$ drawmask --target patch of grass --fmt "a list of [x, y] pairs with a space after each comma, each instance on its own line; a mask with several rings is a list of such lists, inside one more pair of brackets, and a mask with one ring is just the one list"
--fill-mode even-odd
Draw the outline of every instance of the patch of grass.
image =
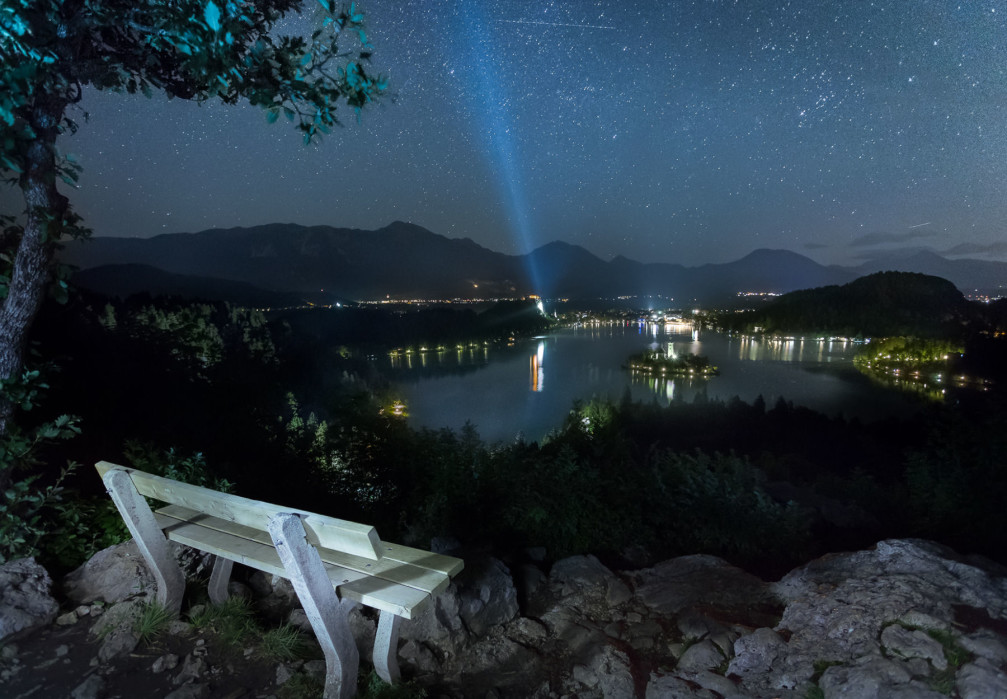
[[276, 693], [279, 699], [321, 699], [324, 691], [324, 679], [310, 675], [304, 672], [299, 672], [291, 677], [289, 680], [279, 687]]
[[190, 616], [190, 622], [196, 629], [213, 631], [225, 642], [232, 645], [239, 645], [251, 636], [255, 636], [258, 628], [253, 616], [253, 612], [247, 600], [239, 597], [231, 597], [223, 603], [218, 605], [206, 605], [202, 611], [197, 614]]
[[153, 601], [143, 604], [140, 608], [139, 614], [134, 621], [133, 629], [139, 638], [141, 643], [148, 644], [157, 636], [165, 631], [175, 618], [175, 614], [159, 603]]
[[931, 687], [936, 691], [950, 696], [955, 688], [957, 671], [963, 665], [971, 661], [975, 657], [956, 642], [954, 635], [945, 630], [937, 629], [927, 629], [926, 633], [941, 644], [948, 666], [945, 670], [938, 671], [930, 680]]
[[428, 696], [426, 690], [416, 685], [412, 682], [401, 683], [394, 685], [387, 684], [373, 671], [358, 682], [358, 699], [424, 699]]
[[296, 627], [289, 624], [284, 624], [279, 627], [265, 632], [260, 639], [262, 656], [273, 661], [284, 661], [293, 660], [304, 656], [309, 648], [309, 644], [304, 634]]
[[806, 691], [804, 695], [804, 699], [825, 699], [824, 690], [816, 684], [809, 687]]
[[813, 668], [814, 671], [810, 681], [817, 683], [820, 679], [826, 670], [831, 667], [844, 664], [840, 661], [837, 661], [820, 659], [813, 662]]

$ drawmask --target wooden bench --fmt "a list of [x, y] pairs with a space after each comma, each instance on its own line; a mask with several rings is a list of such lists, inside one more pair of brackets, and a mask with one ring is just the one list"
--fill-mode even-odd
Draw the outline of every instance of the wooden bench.
[[[390, 684], [398, 681], [397, 645], [400, 620], [415, 618], [464, 566], [460, 559], [382, 542], [373, 527], [215, 491], [102, 461], [95, 465], [156, 581], [158, 602], [179, 613], [186, 580], [168, 549], [166, 541], [175, 541], [215, 555], [208, 594], [213, 603], [224, 602], [234, 561], [290, 580], [324, 652], [327, 667], [324, 697], [344, 699], [355, 695], [359, 656], [346, 617], [358, 602], [381, 611], [372, 657], [378, 675]], [[144, 497], [169, 504], [153, 513]]]

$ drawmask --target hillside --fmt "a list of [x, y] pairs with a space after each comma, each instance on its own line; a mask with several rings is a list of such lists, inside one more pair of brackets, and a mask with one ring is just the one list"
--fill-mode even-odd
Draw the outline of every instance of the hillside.
[[726, 317], [724, 323], [729, 329], [748, 332], [758, 329], [770, 333], [806, 333], [851, 336], [877, 336], [910, 335], [924, 337], [957, 337], [979, 319], [978, 308], [967, 300], [951, 282], [941, 278], [915, 273], [889, 271], [872, 274], [841, 286], [835, 285], [793, 292], [776, 299], [761, 309]]
[[[782, 292], [849, 281], [855, 276], [846, 270], [826, 267], [788, 251], [759, 250], [736, 262], [690, 267], [665, 263], [643, 263], [620, 257], [606, 262], [580, 247], [556, 241], [519, 257], [491, 251], [467, 239], [449, 239], [412, 224], [396, 222], [374, 231], [276, 223], [252, 228], [215, 229], [191, 234], [167, 234], [148, 239], [103, 238], [67, 243], [60, 260], [84, 271], [111, 265], [146, 265], [171, 274], [244, 283], [265, 291], [319, 294], [347, 299], [472, 298], [512, 297], [534, 293], [547, 297], [594, 298], [655, 295], [674, 299], [679, 303], [723, 304], [737, 299], [740, 291]], [[75, 281], [86, 288], [103, 289], [90, 275], [81, 273]], [[123, 272], [103, 271], [101, 285], [108, 286], [107, 278]]]

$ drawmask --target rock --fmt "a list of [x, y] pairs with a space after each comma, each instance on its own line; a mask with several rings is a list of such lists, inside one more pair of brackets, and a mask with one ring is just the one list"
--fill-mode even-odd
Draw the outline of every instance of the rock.
[[[368, 662], [372, 662], [373, 647], [377, 629], [377, 622], [372, 616], [364, 615], [362, 607], [358, 605], [348, 615], [348, 623], [353, 637], [357, 646], [360, 657]], [[305, 632], [314, 639], [314, 632], [309, 623]]]
[[717, 696], [711, 691], [704, 689], [697, 690], [690, 682], [676, 676], [667, 676], [655, 674], [651, 674], [646, 690], [645, 699], [713, 699]]
[[961, 699], [1007, 699], [1007, 676], [1000, 668], [983, 657], [974, 662], [967, 664], [960, 669], [956, 677], [956, 688]]
[[518, 616], [517, 592], [507, 566], [497, 559], [490, 557], [482, 557], [466, 561], [466, 569], [458, 576], [457, 585], [461, 617], [470, 633], [480, 636], [486, 633], [489, 628], [503, 624]]
[[174, 669], [178, 664], [179, 659], [178, 655], [169, 653], [158, 657], [151, 666], [151, 671], [155, 673], [160, 673], [165, 671]]
[[403, 665], [410, 665], [422, 674], [430, 674], [436, 672], [438, 668], [437, 660], [429, 648], [427, 648], [424, 644], [414, 640], [409, 640], [399, 647], [399, 659]]
[[879, 655], [865, 657], [850, 665], [832, 666], [825, 671], [818, 683], [827, 699], [843, 698], [858, 699], [862, 697], [890, 697], [904, 699], [940, 699], [943, 695], [928, 688], [924, 685], [911, 682], [911, 675], [899, 664]]
[[782, 606], [766, 582], [716, 557], [705, 555], [694, 555], [676, 558], [659, 564], [652, 568], [631, 573], [630, 577], [635, 584], [637, 598], [652, 611], [664, 615], [673, 615], [688, 609], [702, 606], [707, 616], [729, 618], [732, 622], [760, 626], [773, 625], [778, 619]]
[[181, 671], [172, 680], [173, 684], [180, 685], [199, 679], [205, 670], [206, 663], [203, 657], [190, 653], [184, 659]]
[[731, 661], [727, 670], [727, 675], [738, 676], [745, 684], [763, 685], [778, 689], [776, 678], [771, 676], [779, 665], [779, 660], [788, 654], [787, 644], [779, 634], [769, 628], [761, 628], [750, 634], [739, 638], [734, 645], [734, 657]]
[[461, 603], [456, 584], [452, 583], [446, 591], [433, 598], [432, 604], [417, 617], [403, 622], [400, 627], [400, 638], [404, 641], [414, 640], [433, 644], [449, 653], [466, 642], [467, 632], [461, 620]]
[[75, 611], [70, 611], [57, 617], [55, 622], [57, 626], [69, 626], [75, 624], [80, 619]]
[[105, 696], [106, 680], [98, 674], [92, 674], [70, 692], [71, 699], [98, 699]]
[[1007, 664], [1007, 647], [1003, 638], [988, 630], [980, 630], [979, 632], [960, 638], [959, 642], [964, 649], [978, 657], [987, 659], [996, 664]]
[[[1007, 580], [999, 575], [999, 570], [980, 561], [963, 559], [947, 548], [920, 540], [889, 540], [879, 542], [873, 550], [824, 556], [787, 574], [772, 590], [788, 603], [776, 630], [790, 634], [785, 656], [777, 661], [774, 670], [764, 677], [787, 678], [788, 684], [805, 680], [813, 674], [814, 663], [822, 659], [847, 663], [872, 662], [881, 655], [880, 639], [882, 630], [898, 619], [912, 619], [933, 628], [950, 628], [963, 609], [973, 609], [973, 616], [994, 619], [1007, 618]], [[938, 655], [934, 646], [927, 644], [932, 661], [940, 664], [943, 653]], [[922, 633], [914, 638], [926, 645]], [[893, 663], [903, 673], [909, 674], [906, 668]], [[892, 629], [889, 638], [902, 632]]]
[[246, 583], [257, 597], [265, 597], [271, 594], [273, 590], [272, 580], [272, 576], [258, 570], [254, 570], [247, 578]]
[[275, 681], [277, 686], [281, 686], [290, 680], [294, 676], [295, 672], [287, 663], [280, 663], [276, 669]]
[[117, 627], [105, 636], [98, 651], [98, 658], [100, 662], [104, 664], [115, 658], [129, 654], [139, 645], [139, 636], [130, 628]]
[[575, 683], [596, 691], [605, 699], [635, 699], [635, 687], [628, 656], [610, 645], [603, 645], [586, 665], [578, 665], [573, 668], [572, 678]]
[[938, 670], [943, 670], [947, 668], [947, 662], [941, 644], [921, 630], [909, 630], [898, 624], [894, 624], [885, 628], [881, 635], [881, 644], [889, 653], [905, 659], [921, 658], [929, 661]]
[[[88, 604], [96, 600], [114, 603], [139, 595], [152, 595], [156, 590], [156, 585], [135, 543], [132, 540], [104, 549], [66, 576], [63, 581], [64, 591], [71, 600], [79, 604]], [[173, 542], [168, 542], [169, 551], [187, 578], [208, 578], [212, 567], [213, 555]]]
[[678, 672], [696, 672], [716, 669], [724, 663], [725, 657], [719, 649], [709, 640], [704, 640], [690, 646], [683, 654], [679, 660], [677, 667]]
[[723, 676], [710, 671], [696, 671], [698, 672], [680, 673], [681, 677], [717, 695], [725, 697], [738, 697], [738, 690], [735, 684], [729, 679]]
[[593, 555], [569, 557], [556, 562], [551, 569], [549, 576], [549, 584], [563, 597], [588, 588], [598, 588], [607, 592], [608, 584], [615, 579], [615, 575]]
[[16, 634], [26, 633], [36, 628], [52, 623], [59, 611], [59, 605], [50, 593], [52, 581], [47, 571], [32, 558], [9, 561], [0, 566], [0, 640], [12, 637]]
[[109, 603], [119, 602], [138, 595], [150, 594], [156, 589], [154, 580], [134, 542], [130, 541], [107, 548], [95, 554], [92, 558], [70, 573], [63, 580], [64, 593], [77, 604], [86, 604], [99, 599]]
[[210, 691], [209, 687], [203, 684], [195, 683], [190, 683], [182, 686], [166, 695], [163, 699], [202, 699], [210, 695]]
[[147, 602], [143, 599], [133, 599], [116, 604], [109, 608], [107, 612], [93, 622], [89, 632], [91, 636], [106, 636], [118, 629], [132, 629], [132, 628], [142, 612], [143, 605]]

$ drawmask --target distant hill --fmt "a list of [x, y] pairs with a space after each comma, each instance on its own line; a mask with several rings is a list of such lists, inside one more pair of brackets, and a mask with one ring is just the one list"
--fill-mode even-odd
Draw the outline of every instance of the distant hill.
[[961, 337], [969, 327], [982, 321], [978, 305], [968, 301], [950, 281], [936, 277], [917, 273], [895, 272], [881, 272], [862, 277], [847, 284], [792, 292], [772, 301], [761, 309], [726, 317], [728, 328], [744, 331], [760, 330], [771, 333], [816, 333], [849, 336], [877, 336], [910, 335], [924, 337]]
[[[484, 298], [509, 297], [534, 293], [551, 298], [589, 299], [652, 295], [673, 298], [677, 304], [725, 305], [737, 302], [741, 292], [784, 292], [846, 283], [865, 273], [861, 268], [826, 267], [796, 253], [783, 250], [758, 250], [735, 262], [690, 267], [666, 263], [643, 263], [620, 257], [605, 262], [581, 247], [555, 241], [522, 256], [505, 255], [485, 248], [468, 239], [450, 239], [413, 224], [396, 222], [375, 231], [279, 223], [249, 228], [214, 229], [192, 234], [169, 234], [148, 238], [101, 238], [67, 243], [60, 259], [85, 271], [109, 265], [145, 265], [170, 274], [203, 279], [195, 287], [207, 286], [209, 279], [246, 284], [266, 292], [309, 294], [332, 299]], [[983, 264], [982, 279], [1007, 279], [1007, 264], [923, 258], [915, 262], [935, 267], [942, 260], [960, 288], [978, 278], [969, 263]], [[163, 293], [188, 293], [194, 283], [151, 275], [150, 281]], [[106, 270], [104, 284], [127, 288], [125, 279], [112, 283], [109, 276], [129, 276], [128, 270]], [[82, 285], [99, 283], [82, 272], [77, 281]], [[143, 286], [142, 275], [135, 275], [133, 281]]]
[[849, 269], [860, 276], [880, 271], [897, 271], [916, 272], [939, 277], [949, 280], [965, 293], [977, 291], [988, 293], [1001, 289], [1007, 294], [1007, 264], [1000, 262], [969, 259], [950, 260], [930, 251], [916, 251], [909, 254], [902, 255], [891, 253], [868, 261]]

